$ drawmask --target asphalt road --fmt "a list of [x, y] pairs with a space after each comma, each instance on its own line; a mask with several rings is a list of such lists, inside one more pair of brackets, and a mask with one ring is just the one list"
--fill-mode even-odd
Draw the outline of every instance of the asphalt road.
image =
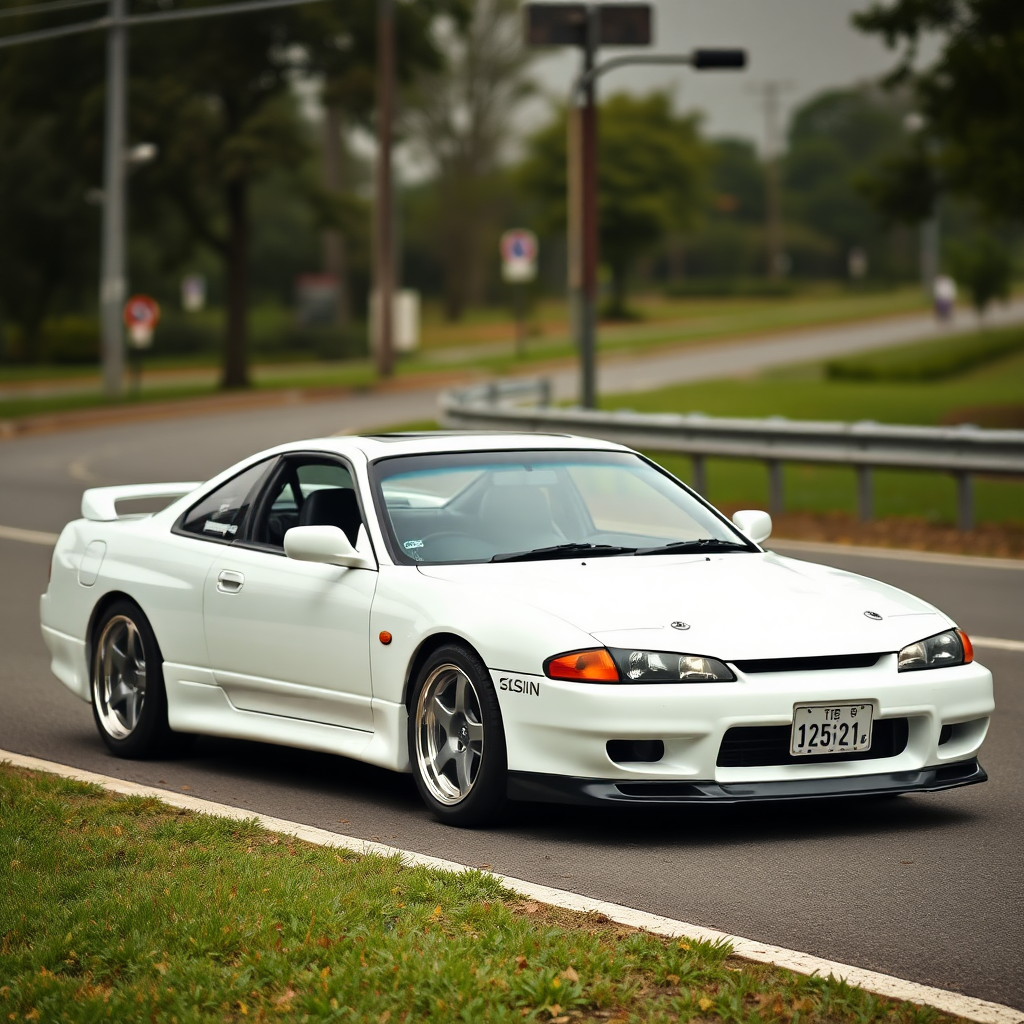
[[[45, 586], [49, 550], [45, 546], [0, 539], [0, 747], [255, 810], [507, 873], [814, 954], [1024, 1008], [1024, 774], [1019, 751], [1024, 722], [1024, 654], [987, 650], [979, 658], [996, 673], [998, 712], [981, 759], [992, 777], [988, 784], [942, 794], [753, 809], [595, 810], [519, 804], [502, 829], [462, 832], [434, 823], [417, 799], [410, 779], [344, 759], [258, 744], [202, 738], [187, 757], [171, 762], [123, 762], [108, 756], [95, 733], [90, 710], [51, 677], [38, 629], [37, 596]], [[164, 479], [200, 479], [252, 451], [284, 440], [431, 416], [434, 395], [420, 392], [356, 398], [315, 405], [32, 437], [0, 444], [0, 525], [53, 532], [75, 515], [84, 485]], [[1024, 572], [847, 556], [830, 560], [909, 589], [949, 611], [971, 633], [1024, 641]]]

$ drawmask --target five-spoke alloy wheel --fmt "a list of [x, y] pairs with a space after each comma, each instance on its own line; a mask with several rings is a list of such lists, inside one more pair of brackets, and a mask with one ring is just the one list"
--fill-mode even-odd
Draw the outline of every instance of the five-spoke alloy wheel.
[[108, 620], [97, 642], [95, 692], [97, 714], [101, 721], [104, 732], [115, 739], [125, 739], [133, 733], [140, 720], [146, 697], [146, 656], [141, 636], [135, 622], [125, 615], [117, 615]]
[[438, 817], [451, 824], [477, 825], [492, 821], [501, 813], [506, 797], [506, 751], [498, 701], [487, 671], [474, 652], [459, 645], [448, 645], [433, 653], [419, 672], [410, 701], [410, 755], [417, 785], [424, 799]]
[[121, 757], [136, 758], [155, 756], [167, 752], [177, 737], [169, 728], [160, 652], [148, 620], [135, 604], [126, 600], [119, 600], [110, 605], [96, 621], [92, 653], [91, 690], [94, 717], [101, 737], [111, 752]]

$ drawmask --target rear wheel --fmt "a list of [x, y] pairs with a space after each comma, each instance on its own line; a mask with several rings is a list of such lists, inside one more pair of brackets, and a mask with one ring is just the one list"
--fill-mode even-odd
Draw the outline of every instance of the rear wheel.
[[426, 804], [440, 820], [454, 825], [477, 826], [496, 821], [506, 804], [507, 762], [504, 732], [497, 696], [487, 670], [473, 650], [453, 643], [437, 650], [422, 668], [413, 687], [409, 721], [409, 748], [416, 785]]
[[167, 719], [167, 704], [162, 672], [162, 658], [150, 624], [138, 606], [127, 600], [119, 600], [110, 606], [99, 619], [95, 627], [91, 674], [91, 692], [94, 717], [100, 735], [108, 749], [117, 756], [127, 758], [147, 758], [169, 753], [187, 738], [170, 730]]

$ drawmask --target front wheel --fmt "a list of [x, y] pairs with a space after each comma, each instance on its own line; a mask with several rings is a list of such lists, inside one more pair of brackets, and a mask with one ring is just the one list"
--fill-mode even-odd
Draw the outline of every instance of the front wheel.
[[170, 730], [167, 718], [167, 704], [162, 672], [162, 658], [151, 626], [139, 607], [128, 600], [118, 600], [107, 609], [96, 624], [91, 676], [91, 692], [94, 717], [101, 738], [112, 753], [123, 758], [148, 758], [171, 752], [184, 738]]
[[477, 826], [496, 821], [505, 807], [507, 784], [507, 756], [499, 703], [487, 670], [473, 650], [454, 644], [437, 649], [422, 668], [413, 687], [409, 721], [409, 747], [414, 777], [422, 798], [439, 820], [458, 826]]

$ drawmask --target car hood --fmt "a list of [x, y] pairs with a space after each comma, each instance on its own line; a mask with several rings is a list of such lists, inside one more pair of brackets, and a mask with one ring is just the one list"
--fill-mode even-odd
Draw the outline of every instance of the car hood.
[[927, 602], [885, 584], [847, 572], [766, 552], [699, 556], [614, 557], [493, 564], [418, 566], [423, 575], [476, 590], [473, 600], [493, 602], [498, 615], [514, 614], [517, 603], [541, 609], [594, 636], [601, 645], [675, 651], [715, 656], [727, 660], [888, 652], [950, 627], [950, 620]]

